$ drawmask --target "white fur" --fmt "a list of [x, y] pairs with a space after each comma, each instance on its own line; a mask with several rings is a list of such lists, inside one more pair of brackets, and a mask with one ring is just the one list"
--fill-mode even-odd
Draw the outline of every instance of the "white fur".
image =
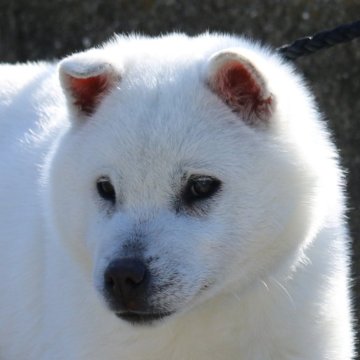
[[[241, 38], [206, 34], [193, 38], [175, 34], [159, 38], [117, 37], [102, 48], [73, 56], [61, 63], [60, 72], [85, 78], [105, 71], [120, 78], [88, 119], [79, 119], [77, 112], [67, 105], [58, 77], [56, 65], [44, 63], [0, 66], [0, 359], [5, 360], [160, 360], [209, 359], [278, 360], [350, 360], [353, 356], [353, 335], [349, 294], [348, 234], [344, 221], [344, 200], [341, 174], [334, 146], [307, 89], [292, 67], [271, 52]], [[152, 300], [162, 308], [176, 310], [175, 314], [152, 326], [133, 326], [117, 318], [106, 306], [101, 295], [104, 268], [137, 231], [146, 255], [157, 257], [155, 265], [160, 281], [169, 282], [176, 273], [173, 286]], [[245, 60], [262, 76], [261, 85], [275, 97], [274, 113], [266, 126], [252, 126], [244, 123], [239, 115], [232, 112], [208, 86], [208, 78], [213, 72], [211, 57], [221, 50]], [[205, 216], [175, 214], [171, 201], [184, 173], [216, 176], [224, 184]], [[120, 199], [111, 216], [96, 193], [95, 180], [103, 174], [110, 176]], [[63, 82], [65, 94], [69, 91]]]

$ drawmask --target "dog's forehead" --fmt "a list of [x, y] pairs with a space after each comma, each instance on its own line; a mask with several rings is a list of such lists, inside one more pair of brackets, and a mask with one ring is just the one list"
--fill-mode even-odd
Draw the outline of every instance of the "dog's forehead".
[[[203, 170], [221, 167], [227, 157], [233, 157], [233, 143], [247, 141], [244, 137], [241, 141], [243, 127], [237, 119], [238, 125], [223, 118], [228, 116], [231, 120], [234, 115], [230, 112], [212, 105], [208, 97], [210, 93], [198, 86], [189, 86], [183, 93], [183, 88], [170, 87], [165, 84], [149, 91], [142, 90], [138, 92], [138, 102], [119, 100], [118, 111], [114, 112], [108, 120], [108, 124], [113, 131], [106, 131], [107, 140], [105, 144], [116, 158], [121, 166], [130, 166], [129, 172], [140, 171], [148, 174], [152, 173], [156, 175], [196, 169]], [[132, 97], [124, 96], [127, 100]]]

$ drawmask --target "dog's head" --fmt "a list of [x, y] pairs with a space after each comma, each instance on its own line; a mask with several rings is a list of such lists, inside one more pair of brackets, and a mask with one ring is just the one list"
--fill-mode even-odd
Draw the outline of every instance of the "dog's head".
[[300, 81], [280, 59], [255, 45], [235, 38], [213, 35], [189, 39], [178, 34], [158, 39], [118, 39], [105, 47], [69, 57], [60, 63], [60, 78], [69, 106], [69, 125], [54, 148], [48, 168], [52, 215], [57, 232], [68, 247], [92, 267], [96, 287], [112, 310], [120, 317], [134, 323], [148, 323], [175, 313], [180, 313], [220, 293], [246, 290], [246, 286], [259, 282], [267, 274], [288, 266], [287, 262], [302, 246], [311, 228], [310, 220], [313, 204], [315, 175], [308, 155], [299, 139], [305, 135], [299, 133], [300, 122], [309, 123], [316, 115]]

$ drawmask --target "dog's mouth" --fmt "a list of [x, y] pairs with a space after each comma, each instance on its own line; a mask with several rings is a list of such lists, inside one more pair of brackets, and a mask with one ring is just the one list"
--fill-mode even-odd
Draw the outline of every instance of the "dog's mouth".
[[116, 313], [117, 316], [123, 320], [128, 322], [134, 325], [150, 325], [155, 322], [157, 322], [173, 314], [173, 312], [150, 313], [133, 312], [128, 311], [126, 312], [120, 312]]

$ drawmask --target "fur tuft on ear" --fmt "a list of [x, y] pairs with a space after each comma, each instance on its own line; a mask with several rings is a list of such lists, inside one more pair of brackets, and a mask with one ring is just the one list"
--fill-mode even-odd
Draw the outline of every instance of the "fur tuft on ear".
[[215, 93], [234, 111], [240, 114], [247, 123], [251, 125], [267, 122], [271, 115], [274, 103], [274, 99], [272, 95], [268, 90], [264, 79], [258, 71], [248, 59], [233, 51], [227, 50], [214, 54], [209, 60], [207, 67], [207, 80], [211, 90]]
[[61, 61], [59, 67], [60, 81], [70, 106], [80, 116], [88, 116], [94, 113], [98, 105], [102, 99], [111, 89], [119, 79], [120, 75], [109, 62], [104, 59], [97, 57], [94, 52], [85, 52], [71, 56]]

